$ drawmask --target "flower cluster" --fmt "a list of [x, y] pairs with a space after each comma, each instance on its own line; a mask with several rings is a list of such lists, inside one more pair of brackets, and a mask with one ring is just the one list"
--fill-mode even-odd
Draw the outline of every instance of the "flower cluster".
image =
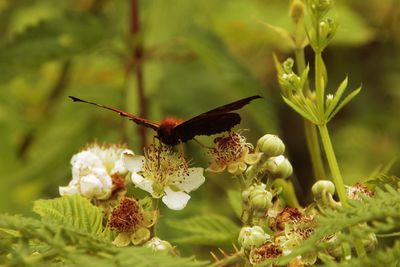
[[98, 199], [102, 200], [107, 199], [114, 193], [125, 189], [124, 177], [128, 171], [123, 162], [123, 153], [133, 153], [132, 151], [123, 146], [112, 145], [108, 146], [104, 145], [102, 146], [94, 143], [87, 146], [84, 150], [73, 156], [71, 160], [72, 170], [72, 179], [68, 185], [59, 188], [60, 195], [66, 195], [79, 194], [90, 199]]

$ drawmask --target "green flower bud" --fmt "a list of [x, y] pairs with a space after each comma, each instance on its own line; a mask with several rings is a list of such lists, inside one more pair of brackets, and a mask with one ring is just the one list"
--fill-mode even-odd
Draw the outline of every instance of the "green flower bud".
[[299, 23], [298, 22], [302, 17], [303, 19], [304, 13], [304, 4], [302, 1], [298, 0], [294, 0], [291, 4], [289, 13], [291, 18], [292, 18], [295, 23]]
[[259, 184], [261, 185], [256, 185], [251, 191], [249, 197], [249, 203], [252, 209], [256, 211], [264, 211], [268, 209], [272, 206], [272, 200], [273, 196], [270, 192], [265, 189], [265, 184]]
[[319, 180], [321, 181], [317, 181], [312, 187], [312, 192], [315, 198], [319, 198], [325, 192], [330, 193], [332, 196], [335, 192], [335, 188], [334, 183], [328, 180]]
[[282, 154], [285, 150], [285, 146], [281, 139], [277, 136], [276, 135], [266, 134], [259, 139], [257, 143], [257, 150], [264, 153], [266, 156], [271, 157], [277, 156]]
[[167, 254], [168, 253], [174, 254], [174, 249], [173, 247], [168, 241], [162, 240], [157, 237], [153, 237], [153, 238], [146, 242], [143, 246], [149, 248], [154, 252], [159, 252]]
[[269, 158], [264, 165], [265, 170], [270, 174], [272, 178], [282, 178], [284, 179], [288, 177], [292, 174], [293, 170], [293, 169], [289, 161], [282, 155], [278, 156]]
[[248, 204], [249, 202], [250, 194], [251, 192], [254, 188], [253, 184], [252, 186], [251, 186], [242, 192], [242, 200], [244, 204]]
[[246, 250], [250, 250], [253, 247], [258, 247], [265, 243], [270, 237], [269, 235], [265, 233], [263, 229], [259, 226], [255, 226], [251, 227], [243, 227], [240, 232], [239, 235], [238, 242], [240, 246]]
[[294, 64], [294, 60], [292, 58], [288, 58], [288, 59], [284, 61], [282, 66], [283, 66], [284, 71], [287, 73], [293, 73], [293, 69], [292, 71]]

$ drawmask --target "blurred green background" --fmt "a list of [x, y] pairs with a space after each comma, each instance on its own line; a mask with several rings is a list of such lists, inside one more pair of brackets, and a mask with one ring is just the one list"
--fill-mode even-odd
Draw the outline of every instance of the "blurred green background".
[[[29, 213], [33, 199], [58, 197], [58, 186], [67, 184], [70, 179], [70, 157], [90, 141], [119, 143], [126, 141], [131, 149], [140, 154], [142, 143], [136, 126], [112, 113], [84, 105], [72, 103], [66, 96], [71, 95], [121, 108], [135, 114], [140, 114], [136, 72], [138, 56], [134, 54], [142, 47], [141, 67], [143, 72], [143, 87], [146, 99], [147, 118], [158, 122], [166, 115], [188, 118], [215, 107], [250, 95], [261, 94], [265, 99], [255, 101], [241, 111], [243, 121], [239, 128], [251, 130], [245, 133], [252, 144], [264, 133], [279, 134], [287, 145], [287, 153], [294, 167], [297, 191], [301, 202], [305, 204], [312, 175], [305, 143], [302, 120], [287, 107], [280, 98], [271, 54], [276, 52], [281, 60], [292, 55], [290, 48], [280, 36], [265, 27], [260, 20], [290, 30], [292, 23], [288, 15], [289, 1], [275, 0], [144, 0], [139, 1], [139, 31], [132, 30], [131, 1], [81, 0], [35, 0], [14, 1], [0, 0], [0, 212]], [[388, 163], [398, 155], [400, 144], [400, 32], [400, 2], [396, 0], [337, 1], [336, 8], [340, 25], [339, 32], [324, 54], [329, 75], [329, 88], [334, 89], [348, 73], [351, 89], [363, 83], [363, 92], [337, 116], [329, 126], [340, 166], [346, 182], [350, 184], [366, 179], [375, 169]], [[179, 218], [208, 212], [232, 214], [225, 196], [226, 189], [235, 187], [237, 182], [224, 174], [216, 175], [207, 174], [207, 181], [193, 196], [184, 212], [165, 211], [165, 217]], [[207, 167], [206, 151], [193, 142], [189, 142], [186, 149], [196, 165]], [[399, 174], [399, 165], [395, 163], [390, 173]], [[311, 50], [307, 47], [306, 55], [309, 62], [313, 60]], [[202, 142], [210, 142], [211, 138], [201, 137]]]

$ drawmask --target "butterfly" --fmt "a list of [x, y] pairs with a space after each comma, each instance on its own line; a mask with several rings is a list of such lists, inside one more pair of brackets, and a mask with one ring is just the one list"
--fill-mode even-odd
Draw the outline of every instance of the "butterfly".
[[231, 111], [238, 110], [255, 99], [261, 98], [261, 96], [256, 95], [250, 97], [244, 98], [208, 111], [185, 121], [179, 119], [174, 117], [167, 117], [159, 123], [156, 123], [115, 108], [80, 99], [73, 96], [68, 96], [75, 102], [81, 102], [93, 105], [113, 111], [124, 117], [127, 117], [137, 124], [143, 126], [153, 129], [157, 134], [157, 138], [163, 143], [167, 145], [174, 146], [180, 143], [188, 141], [199, 135], [212, 135], [231, 130], [236, 125], [240, 123], [241, 119], [240, 114]]

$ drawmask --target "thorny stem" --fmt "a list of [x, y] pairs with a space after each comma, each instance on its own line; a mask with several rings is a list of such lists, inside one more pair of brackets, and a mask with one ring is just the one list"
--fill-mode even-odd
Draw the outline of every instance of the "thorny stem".
[[339, 168], [333, 148], [330, 138], [328, 130], [326, 125], [320, 125], [319, 128], [322, 142], [330, 169], [331, 170], [332, 178], [338, 193], [339, 199], [343, 206], [347, 206], [347, 197], [345, 189], [344, 184]]
[[244, 251], [242, 250], [241, 250], [231, 255], [226, 256], [225, 255], [223, 259], [219, 259], [212, 254], [214, 258], [216, 261], [212, 264], [207, 267], [214, 267], [229, 266], [243, 262], [245, 255]]
[[[143, 69], [143, 62], [144, 56], [143, 45], [139, 37], [140, 33], [140, 26], [139, 5], [138, 0], [131, 0], [130, 13], [130, 35], [134, 41], [134, 45], [132, 59], [132, 63], [128, 63], [127, 70], [129, 72], [132, 64], [134, 73], [136, 77], [136, 84], [138, 97], [139, 115], [140, 117], [145, 118], [147, 117], [147, 100], [145, 96], [144, 80]], [[138, 132], [141, 139], [141, 147], [146, 147], [147, 143], [146, 128], [144, 127], [138, 127]]]

